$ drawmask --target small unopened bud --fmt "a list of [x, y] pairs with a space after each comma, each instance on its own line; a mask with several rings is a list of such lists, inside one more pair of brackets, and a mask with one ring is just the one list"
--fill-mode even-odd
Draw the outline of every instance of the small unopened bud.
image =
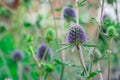
[[63, 11], [63, 15], [64, 19], [65, 19], [69, 22], [70, 21], [74, 21], [76, 17], [76, 12], [74, 8], [69, 6], [66, 6]]
[[115, 26], [110, 26], [107, 30], [107, 34], [109, 37], [113, 37], [116, 36], [116, 31], [114, 27]]
[[45, 40], [48, 42], [52, 41], [54, 38], [54, 33], [52, 29], [48, 29], [45, 36]]

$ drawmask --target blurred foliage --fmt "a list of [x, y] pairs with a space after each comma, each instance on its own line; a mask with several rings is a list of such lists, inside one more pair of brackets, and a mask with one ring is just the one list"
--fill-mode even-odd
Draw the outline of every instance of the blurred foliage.
[[[16, 50], [20, 50], [24, 53], [25, 57], [21, 62], [20, 60], [20, 62], [22, 66], [22, 76], [23, 80], [42, 80], [47, 76], [47, 80], [57, 80], [60, 78], [62, 71], [62, 67], [66, 67], [63, 69], [65, 70], [63, 80], [73, 80], [88, 79], [98, 77], [98, 74], [103, 73], [102, 71], [99, 71], [94, 68], [92, 72], [91, 71], [87, 77], [82, 69], [82, 66], [80, 65], [79, 58], [77, 52], [77, 50], [74, 45], [68, 44], [66, 41], [66, 34], [71, 25], [76, 24], [76, 20], [75, 19], [72, 21], [68, 21], [64, 20], [64, 24], [62, 23], [60, 19], [62, 15], [61, 16], [64, 7], [54, 7], [54, 1], [51, 2], [55, 14], [53, 15], [50, 10], [50, 5], [49, 0], [22, 0], [16, 9], [9, 8], [13, 10], [13, 12], [4, 6], [0, 4], [0, 22], [1, 20], [0, 27], [0, 80], [5, 80], [6, 78], [10, 78], [14, 80], [19, 80], [19, 74], [17, 73], [21, 72], [18, 66], [18, 63], [12, 60], [12, 53]], [[100, 28], [101, 30], [98, 39], [98, 41], [94, 40], [90, 41], [91, 37], [88, 37], [88, 41], [84, 44], [79, 45], [83, 48], [83, 49], [87, 70], [88, 72], [90, 69], [90, 61], [91, 63], [90, 57], [93, 56], [93, 67], [97, 67], [96, 66], [97, 62], [101, 61], [101, 65], [103, 70], [107, 70], [106, 65], [108, 57], [106, 51], [108, 50], [109, 44], [109, 40], [108, 35], [114, 37], [112, 44], [112, 48], [111, 59], [112, 66], [111, 67], [119, 69], [119, 64], [120, 54], [119, 56], [120, 49], [119, 45], [120, 45], [120, 25], [116, 20], [112, 20], [112, 19], [108, 17], [103, 21], [101, 25], [99, 25], [99, 23], [96, 18], [93, 18], [89, 15], [91, 17], [90, 18], [87, 22], [86, 17], [84, 22], [82, 18], [85, 14], [81, 13], [83, 11], [79, 11], [79, 23], [87, 31], [89, 31], [89, 24], [93, 26], [95, 24], [96, 27], [101, 26]], [[45, 61], [38, 60], [38, 64], [39, 63], [41, 67], [38, 67], [38, 65], [36, 59], [37, 50], [38, 48], [42, 43], [46, 43], [51, 49], [52, 53], [48, 55], [48, 59], [49, 60]], [[88, 5], [87, 8], [91, 8], [96, 4], [87, 4], [87, 0], [82, 0], [77, 3], [77, 7], [85, 9], [85, 13], [89, 14], [89, 10], [88, 13], [85, 7]], [[64, 6], [68, 6], [72, 8], [76, 8], [76, 5], [71, 3], [66, 4], [65, 2]], [[62, 52], [64, 51], [66, 59], [63, 63], [61, 56], [61, 52]], [[116, 1], [114, 0], [107, 0], [108, 4], [112, 4]], [[32, 53], [29, 48], [31, 45], [33, 48]], [[92, 50], [94, 46], [96, 49], [94, 53], [94, 55]], [[60, 17], [54, 19], [53, 16], [57, 16], [56, 15]], [[93, 23], [89, 23], [89, 22], [92, 18]], [[34, 54], [36, 56], [33, 56], [33, 52]], [[1, 22], [5, 22], [4, 24]], [[111, 28], [112, 25], [112, 30]], [[96, 44], [91, 44], [94, 43]]]

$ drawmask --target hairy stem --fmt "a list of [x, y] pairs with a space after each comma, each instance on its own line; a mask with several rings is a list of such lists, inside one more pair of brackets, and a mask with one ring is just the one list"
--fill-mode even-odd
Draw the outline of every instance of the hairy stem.
[[[98, 69], [98, 71], [101, 71], [101, 68], [99, 60], [97, 63]], [[100, 74], [100, 80], [103, 80], [103, 76], [100, 72], [99, 76]]]
[[22, 63], [21, 62], [17, 62], [17, 66], [18, 76], [18, 80], [23, 80], [22, 77]]
[[93, 63], [93, 55], [90, 55], [91, 60], [90, 64], [90, 68], [89, 75], [92, 71]]
[[44, 80], [47, 80], [48, 72], [46, 72], [45, 75]]
[[87, 76], [88, 76], [88, 72], [87, 72], [84, 59], [82, 51], [82, 49], [78, 44], [76, 47], [78, 51], [80, 61], [82, 68], [84, 71], [86, 75]]
[[107, 80], [110, 80], [110, 67], [111, 63], [110, 65], [111, 61], [111, 50], [112, 38], [110, 38], [108, 51], [108, 71]]
[[38, 67], [39, 69], [41, 65], [40, 65], [38, 60], [36, 56], [34, 51], [33, 50], [32, 46], [29, 46], [30, 51], [32, 54], [32, 56]]
[[41, 61], [41, 63], [44, 61], [47, 56], [48, 52], [48, 47], [47, 47], [44, 53], [43, 57]]
[[11, 78], [11, 73], [10, 72], [6, 61], [5, 58], [4, 54], [0, 48], [0, 56], [4, 64], [4, 68], [5, 68], [9, 78], [10, 76]]

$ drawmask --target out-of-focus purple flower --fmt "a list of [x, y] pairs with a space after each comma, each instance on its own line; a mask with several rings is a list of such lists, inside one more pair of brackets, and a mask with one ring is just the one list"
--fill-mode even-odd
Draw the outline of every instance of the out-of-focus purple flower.
[[23, 53], [20, 51], [14, 51], [12, 55], [12, 59], [15, 61], [21, 61], [24, 57]]
[[[50, 53], [50, 48], [47, 47], [47, 45], [45, 43], [41, 44], [41, 46], [38, 48], [38, 51], [37, 51], [37, 57], [38, 59], [42, 59], [44, 55], [45, 55], [45, 61], [47, 58], [49, 53]], [[46, 55], [45, 54], [46, 54]]]
[[63, 17], [68, 21], [75, 20], [76, 16], [76, 12], [74, 8], [69, 6], [66, 6], [63, 10]]
[[107, 18], [111, 19], [110, 15], [106, 14], [104, 14], [102, 18], [102, 22], [103, 22], [107, 19], [109, 19]]
[[81, 44], [87, 41], [87, 36], [83, 28], [79, 25], [75, 25], [71, 27], [70, 28], [67, 34], [66, 38], [68, 43], [71, 43], [77, 45], [81, 43]]

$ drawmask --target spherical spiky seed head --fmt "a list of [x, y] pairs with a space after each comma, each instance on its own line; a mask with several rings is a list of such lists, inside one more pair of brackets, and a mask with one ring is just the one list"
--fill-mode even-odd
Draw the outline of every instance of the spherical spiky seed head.
[[115, 0], [107, 0], [107, 3], [112, 4], [117, 1]]
[[63, 11], [63, 15], [64, 19], [66, 19], [68, 21], [74, 21], [76, 17], [76, 12], [74, 8], [69, 6], [66, 6]]
[[54, 38], [54, 33], [52, 29], [48, 29], [45, 36], [45, 40], [48, 42], [52, 41]]
[[[44, 55], [45, 55], [45, 61], [47, 59], [48, 54], [50, 53], [50, 50], [45, 43], [41, 44], [41, 46], [38, 48], [38, 51], [37, 51], [37, 57], [38, 59], [42, 59]], [[46, 55], [45, 54], [46, 54]]]
[[81, 44], [87, 41], [87, 36], [83, 28], [79, 25], [75, 25], [71, 27], [70, 28], [67, 34], [66, 38], [68, 43], [71, 43], [76, 45]]
[[110, 26], [107, 30], [107, 34], [109, 37], [113, 37], [116, 36], [116, 31], [114, 26]]
[[21, 61], [24, 57], [23, 53], [20, 51], [14, 51], [12, 55], [12, 59], [17, 62], [17, 61]]

